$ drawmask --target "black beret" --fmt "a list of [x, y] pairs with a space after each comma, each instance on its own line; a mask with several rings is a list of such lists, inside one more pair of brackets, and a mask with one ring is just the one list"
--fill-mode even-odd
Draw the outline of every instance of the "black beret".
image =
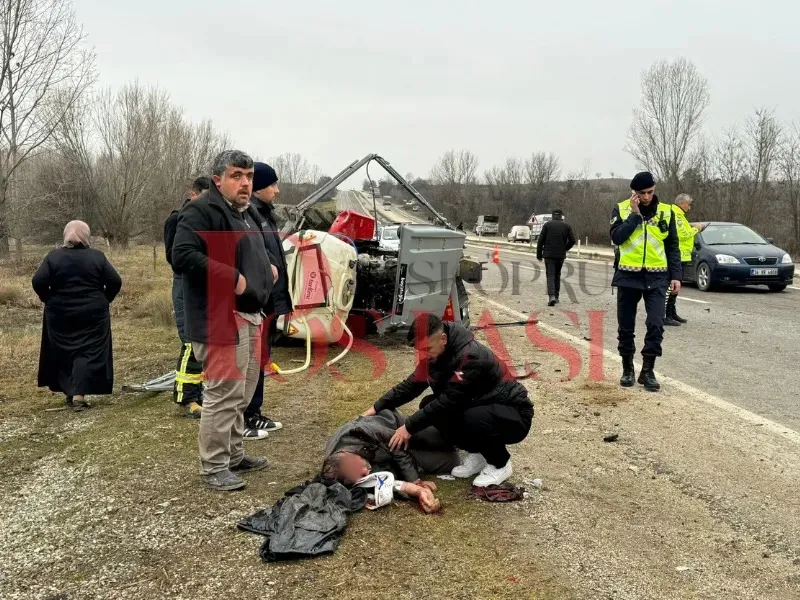
[[653, 176], [650, 172], [644, 171], [646, 172], [641, 172], [635, 175], [630, 184], [630, 188], [634, 191], [639, 191], [650, 188], [655, 186], [655, 181]]

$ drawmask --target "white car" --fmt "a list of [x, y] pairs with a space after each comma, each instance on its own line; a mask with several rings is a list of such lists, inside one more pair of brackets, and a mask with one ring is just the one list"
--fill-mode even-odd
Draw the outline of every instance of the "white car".
[[398, 233], [399, 225], [393, 225], [391, 226], [385, 226], [380, 229], [378, 240], [380, 249], [398, 251], [400, 244]]
[[531, 239], [531, 233], [530, 228], [526, 225], [514, 225], [508, 235], [508, 242], [518, 242], [529, 243]]

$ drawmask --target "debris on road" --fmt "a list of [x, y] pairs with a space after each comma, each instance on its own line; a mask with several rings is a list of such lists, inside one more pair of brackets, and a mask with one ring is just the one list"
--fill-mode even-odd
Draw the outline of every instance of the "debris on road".
[[603, 441], [606, 442], [615, 442], [619, 439], [619, 434], [615, 433], [611, 434], [609, 434], [605, 436], [604, 435]]

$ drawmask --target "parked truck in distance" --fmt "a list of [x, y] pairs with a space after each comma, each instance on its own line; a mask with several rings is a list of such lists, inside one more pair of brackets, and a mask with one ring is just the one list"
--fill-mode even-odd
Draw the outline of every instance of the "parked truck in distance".
[[499, 232], [499, 216], [491, 215], [479, 215], [477, 218], [477, 222], [474, 230], [477, 236], [492, 235], [497, 236]]

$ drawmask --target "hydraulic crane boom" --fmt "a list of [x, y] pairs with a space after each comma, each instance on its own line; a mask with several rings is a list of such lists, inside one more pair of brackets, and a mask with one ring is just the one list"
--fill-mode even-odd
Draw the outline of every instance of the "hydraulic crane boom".
[[327, 183], [320, 187], [299, 203], [291, 210], [292, 218], [287, 221], [284, 230], [301, 229], [305, 211], [324, 198], [332, 191], [370, 161], [376, 162], [390, 175], [416, 200], [429, 210], [442, 225], [450, 229], [455, 229], [402, 175], [395, 170], [387, 160], [377, 154], [373, 153], [353, 162], [340, 172]]

